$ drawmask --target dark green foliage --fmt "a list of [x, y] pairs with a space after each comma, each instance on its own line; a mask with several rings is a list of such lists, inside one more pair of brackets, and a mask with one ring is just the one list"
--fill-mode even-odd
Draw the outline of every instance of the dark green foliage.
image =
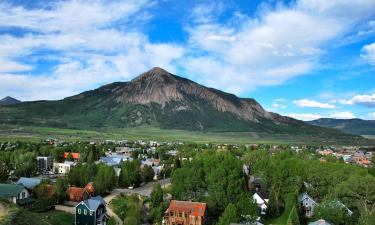
[[231, 155], [227, 152], [207, 152], [196, 156], [191, 162], [187, 161], [184, 161], [181, 168], [174, 171], [172, 175], [172, 192], [174, 197], [185, 200], [193, 198], [193, 199], [200, 200], [205, 199], [208, 204], [208, 208], [213, 212], [220, 213], [230, 203], [235, 203], [243, 190], [243, 185], [242, 166], [241, 161]]
[[350, 219], [348, 215], [348, 213], [345, 207], [339, 204], [333, 200], [327, 200], [323, 202], [322, 202], [317, 206], [314, 209], [314, 220], [318, 220], [322, 218], [323, 218], [331, 224], [340, 225], [348, 224], [348, 220]]
[[42, 183], [35, 187], [33, 193], [36, 198], [36, 203], [34, 207], [35, 210], [39, 212], [45, 211], [49, 209], [55, 204], [57, 200], [57, 197], [56, 192], [54, 195], [50, 196], [48, 196], [47, 185], [46, 183]]
[[238, 215], [237, 210], [234, 204], [230, 203], [225, 209], [221, 217], [220, 217], [218, 222], [217, 225], [229, 225], [231, 223], [237, 223], [238, 221]]
[[259, 208], [257, 204], [253, 201], [252, 194], [248, 192], [243, 192], [240, 196], [236, 205], [239, 221], [240, 222], [246, 224], [250, 224], [254, 223], [259, 216]]
[[106, 194], [107, 193], [115, 187], [116, 183], [116, 176], [113, 167], [107, 165], [100, 163], [97, 168], [97, 173], [94, 179], [94, 186], [95, 194], [100, 195]]
[[69, 183], [75, 186], [82, 187], [86, 186], [89, 182], [93, 181], [97, 173], [97, 166], [94, 164], [80, 164], [79, 162], [79, 164], [69, 171], [68, 177], [69, 179]]
[[300, 224], [299, 219], [298, 213], [296, 207], [294, 206], [290, 212], [287, 222], [287, 225], [298, 225]]
[[153, 180], [154, 174], [154, 172], [151, 166], [148, 165], [144, 165], [142, 169], [141, 170], [142, 181], [144, 182], [148, 182]]
[[60, 177], [56, 179], [56, 199], [58, 203], [63, 203], [67, 198], [68, 197], [66, 191], [68, 186], [67, 182], [65, 178], [60, 178]]
[[152, 190], [150, 198], [151, 206], [154, 207], [159, 207], [163, 200], [163, 191], [160, 184], [158, 183], [156, 184], [155, 185], [153, 191]]
[[141, 174], [141, 170], [140, 166], [141, 164], [139, 160], [135, 160], [131, 161], [125, 161], [121, 166], [121, 170], [119, 178], [119, 185], [126, 188], [132, 186], [137, 188], [140, 184], [142, 179]]

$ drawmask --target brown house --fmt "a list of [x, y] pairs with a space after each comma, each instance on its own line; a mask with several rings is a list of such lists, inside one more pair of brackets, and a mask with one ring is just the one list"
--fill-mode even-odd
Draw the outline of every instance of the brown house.
[[67, 191], [69, 198], [70, 201], [80, 202], [89, 198], [89, 196], [90, 196], [88, 192], [85, 188], [73, 187], [69, 187], [67, 190]]
[[169, 225], [200, 225], [204, 224], [206, 216], [206, 203], [195, 202], [185, 201], [180, 201], [172, 200], [170, 203], [169, 207], [166, 211], [166, 214], [164, 218], [164, 224]]

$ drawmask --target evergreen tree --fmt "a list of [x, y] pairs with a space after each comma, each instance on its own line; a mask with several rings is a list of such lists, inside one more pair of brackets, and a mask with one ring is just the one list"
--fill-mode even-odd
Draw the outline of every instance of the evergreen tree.
[[294, 206], [290, 212], [287, 222], [287, 225], [300, 225], [298, 214], [296, 207]]
[[159, 207], [163, 200], [163, 191], [160, 184], [158, 183], [156, 184], [155, 184], [152, 192], [151, 193], [150, 199], [152, 207]]
[[220, 217], [218, 222], [217, 225], [229, 225], [231, 223], [237, 223], [238, 221], [237, 211], [235, 205], [231, 203], [225, 208], [225, 209], [221, 217]]
[[141, 171], [142, 179], [143, 182], [147, 182], [152, 181], [154, 176], [154, 172], [152, 167], [148, 165], [144, 165]]

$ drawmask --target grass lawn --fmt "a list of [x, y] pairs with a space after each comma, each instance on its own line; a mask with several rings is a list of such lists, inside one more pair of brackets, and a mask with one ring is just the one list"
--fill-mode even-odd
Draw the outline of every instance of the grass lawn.
[[2, 124], [0, 127], [0, 141], [15, 141], [19, 140], [24, 141], [37, 141], [44, 140], [48, 138], [55, 138], [59, 140], [70, 141], [78, 141], [82, 140], [89, 141], [100, 141], [109, 139], [116, 140], [137, 140], [141, 139], [146, 140], [174, 141], [204, 143], [232, 143], [241, 144], [258, 143], [281, 144], [296, 144], [321, 143], [330, 144], [337, 143], [337, 140], [321, 140], [321, 139], [303, 135], [295, 136], [276, 134], [268, 134], [249, 132], [207, 132], [176, 130], [165, 130], [157, 128], [143, 127], [125, 128], [121, 129], [117, 128], [105, 128], [98, 130], [85, 130], [67, 129], [46, 127], [22, 126], [6, 125]]
[[0, 221], [0, 225], [73, 225], [74, 223], [74, 215], [68, 213], [57, 211], [49, 211], [41, 213], [38, 213], [23, 209], [16, 207], [17, 211], [14, 215], [10, 216], [12, 217], [5, 221]]

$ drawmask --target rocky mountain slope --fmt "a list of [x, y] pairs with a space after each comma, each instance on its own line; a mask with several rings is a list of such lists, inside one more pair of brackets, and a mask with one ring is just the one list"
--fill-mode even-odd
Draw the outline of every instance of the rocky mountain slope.
[[14, 105], [0, 107], [0, 123], [11, 124], [45, 126], [85, 129], [94, 129], [115, 127], [119, 128], [139, 126], [156, 127], [167, 129], [200, 130], [205, 131], [239, 131], [286, 134], [297, 134], [343, 136], [341, 132], [308, 124], [301, 121], [266, 111], [256, 100], [248, 98], [240, 98], [234, 95], [200, 85], [190, 80], [172, 74], [160, 68], [156, 67], [128, 82], [117, 82], [58, 101], [43, 101], [27, 102]]

